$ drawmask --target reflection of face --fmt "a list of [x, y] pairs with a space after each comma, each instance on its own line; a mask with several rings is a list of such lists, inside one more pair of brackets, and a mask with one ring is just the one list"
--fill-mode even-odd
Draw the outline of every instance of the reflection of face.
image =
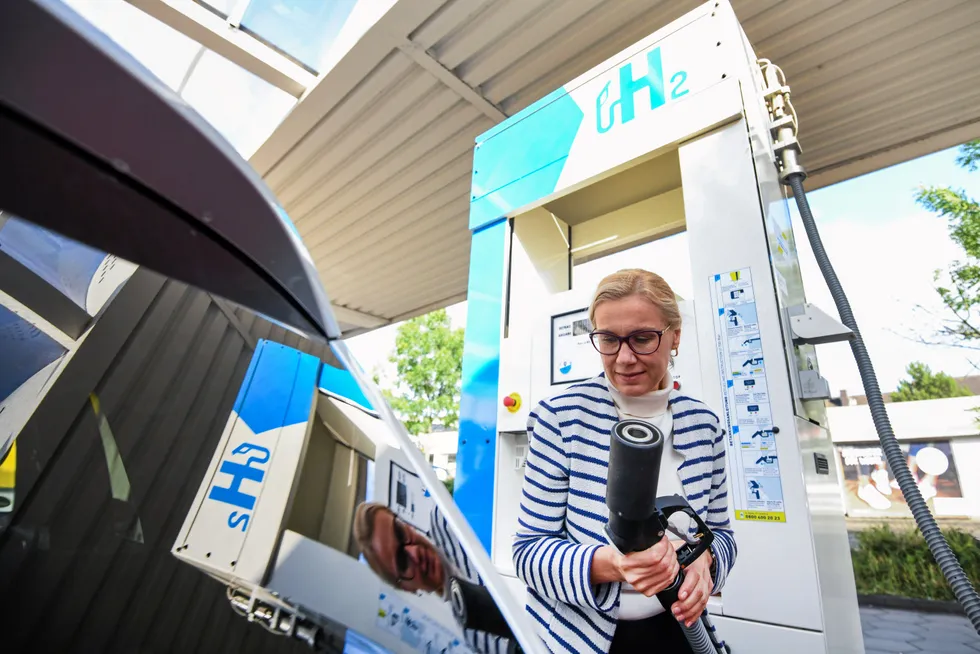
[[[616, 355], [601, 355], [606, 376], [617, 390], [626, 396], [639, 396], [652, 391], [661, 389], [665, 380], [671, 349], [680, 346], [680, 331], [673, 328], [663, 334], [660, 345], [653, 354], [637, 355], [625, 342]], [[595, 330], [609, 331], [623, 338], [633, 332], [652, 329], [663, 330], [668, 326], [659, 308], [640, 295], [632, 295], [625, 298], [601, 302], [595, 309]]]
[[421, 590], [431, 592], [438, 592], [442, 590], [445, 578], [442, 560], [433, 544], [411, 526], [398, 519], [390, 511], [377, 511], [374, 517], [375, 521], [372, 540], [372, 548], [379, 563], [391, 576], [399, 579], [398, 588], [409, 591]]

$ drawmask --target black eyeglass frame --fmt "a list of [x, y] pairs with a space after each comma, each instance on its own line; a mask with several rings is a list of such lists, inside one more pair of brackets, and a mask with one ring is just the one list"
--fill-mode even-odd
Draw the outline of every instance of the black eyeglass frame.
[[404, 577], [403, 575], [408, 569], [411, 562], [408, 556], [406, 548], [410, 544], [405, 529], [406, 525], [396, 516], [393, 516], [392, 528], [398, 545], [395, 555], [396, 571], [398, 575], [394, 584], [396, 588], [400, 588], [401, 582], [410, 581], [415, 578], [415, 573], [410, 577]]
[[[620, 336], [612, 332], [603, 330], [595, 330], [589, 333], [590, 341], [597, 352], [604, 356], [614, 356], [619, 354], [623, 343], [626, 343], [629, 348], [637, 355], [648, 355], [656, 353], [661, 345], [663, 335], [672, 327], [669, 325], [662, 330], [652, 329], [647, 329], [637, 330], [624, 336]], [[629, 340], [635, 336], [641, 334], [657, 334], [657, 343], [653, 350], [649, 351], [638, 351]], [[598, 335], [608, 336], [618, 340], [616, 351], [608, 353], [601, 351], [594, 338]]]

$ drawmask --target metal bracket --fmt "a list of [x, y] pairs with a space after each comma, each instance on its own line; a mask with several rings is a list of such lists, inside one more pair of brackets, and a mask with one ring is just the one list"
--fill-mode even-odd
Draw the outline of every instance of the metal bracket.
[[799, 122], [791, 101], [791, 89], [786, 83], [785, 76], [780, 68], [767, 59], [760, 59], [758, 63], [761, 69], [765, 86], [763, 93], [770, 120], [769, 128], [774, 142], [774, 152], [777, 158], [780, 181], [786, 184], [789, 175], [796, 174], [806, 177], [806, 172], [799, 160], [803, 148], [797, 138], [799, 130]]
[[794, 344], [809, 344], [816, 345], [851, 340], [855, 336], [853, 331], [823, 311], [815, 305], [809, 304], [799, 305], [789, 308], [790, 320]]
[[800, 387], [800, 400], [820, 400], [829, 399], [831, 395], [828, 381], [824, 378], [816, 370], [797, 370]]

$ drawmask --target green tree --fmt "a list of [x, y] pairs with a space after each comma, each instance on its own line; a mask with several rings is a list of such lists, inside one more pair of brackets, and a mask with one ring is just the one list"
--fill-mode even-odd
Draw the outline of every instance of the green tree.
[[910, 379], [901, 381], [897, 390], [890, 395], [892, 402], [900, 402], [968, 396], [973, 395], [969, 389], [961, 385], [953, 377], [941, 372], [933, 373], [928, 365], [920, 362], [912, 362], [906, 369]]
[[395, 352], [388, 358], [396, 367], [397, 378], [393, 388], [382, 391], [394, 411], [404, 423], [410, 434], [417, 435], [430, 432], [435, 425], [450, 429], [458, 424], [464, 331], [452, 328], [447, 312], [441, 309], [405, 322], [397, 330]]
[[[964, 259], [951, 262], [948, 271], [948, 283], [938, 284], [937, 290], [950, 315], [945, 321], [940, 333], [945, 342], [970, 349], [980, 349], [980, 244], [980, 204], [975, 199], [968, 197], [964, 190], [947, 187], [923, 187], [915, 194], [918, 204], [947, 219], [951, 239], [964, 250]], [[980, 139], [961, 145], [956, 163], [970, 172], [976, 172], [980, 164]], [[939, 283], [941, 271], [936, 271], [935, 282]]]

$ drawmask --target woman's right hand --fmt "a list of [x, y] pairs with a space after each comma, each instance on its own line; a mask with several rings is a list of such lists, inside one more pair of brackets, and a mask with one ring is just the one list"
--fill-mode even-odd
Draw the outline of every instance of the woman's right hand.
[[652, 597], [673, 583], [680, 570], [674, 546], [668, 538], [663, 538], [655, 545], [641, 552], [636, 552], [620, 556], [617, 561], [617, 566], [622, 580], [628, 583], [635, 589], [648, 597]]

